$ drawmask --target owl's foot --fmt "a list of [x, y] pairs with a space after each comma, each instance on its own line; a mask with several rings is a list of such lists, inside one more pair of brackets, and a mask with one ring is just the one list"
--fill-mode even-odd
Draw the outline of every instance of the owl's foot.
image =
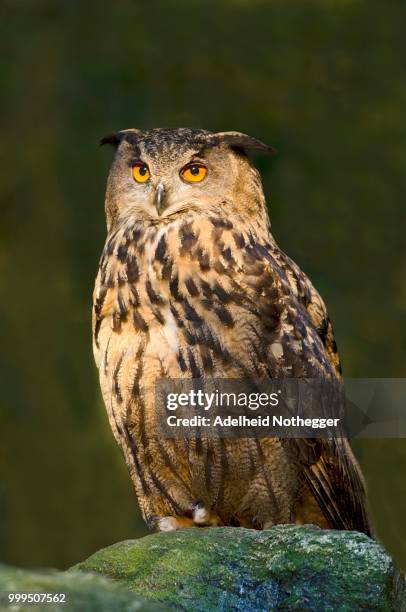
[[193, 507], [193, 520], [195, 525], [200, 527], [207, 526], [214, 526], [214, 527], [223, 525], [221, 519], [206, 508], [204, 502], [200, 501], [196, 501]]
[[147, 522], [149, 527], [157, 531], [163, 532], [174, 531], [181, 529], [187, 528], [191, 528], [195, 526], [194, 522], [191, 518], [175, 516], [167, 516], [163, 517], [153, 516]]
[[174, 531], [181, 529], [197, 527], [213, 527], [222, 526], [223, 524], [220, 518], [207, 509], [202, 501], [198, 501], [192, 506], [193, 518], [181, 516], [166, 516], [162, 517], [155, 515], [151, 516], [147, 521], [148, 528], [161, 532]]

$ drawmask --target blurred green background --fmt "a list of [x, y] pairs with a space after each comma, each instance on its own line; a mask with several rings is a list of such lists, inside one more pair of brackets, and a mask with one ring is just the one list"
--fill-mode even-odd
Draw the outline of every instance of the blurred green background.
[[[97, 148], [99, 138], [118, 129], [132, 127], [187, 126], [244, 131], [271, 143], [280, 151], [276, 159], [258, 159], [269, 199], [273, 230], [282, 247], [305, 269], [325, 298], [334, 323], [345, 375], [356, 377], [405, 377], [405, 309], [406, 77], [406, 3], [401, 1], [313, 0], [207, 0], [89, 1], [1, 0], [1, 57], [0, 329], [1, 333], [0, 468], [0, 560], [21, 566], [53, 566], [64, 569], [106, 544], [145, 533], [126, 469], [107, 422], [92, 359], [90, 327], [92, 285], [105, 234], [103, 192], [112, 151]], [[366, 476], [379, 537], [405, 568], [406, 564], [406, 440], [365, 440], [354, 445]]]

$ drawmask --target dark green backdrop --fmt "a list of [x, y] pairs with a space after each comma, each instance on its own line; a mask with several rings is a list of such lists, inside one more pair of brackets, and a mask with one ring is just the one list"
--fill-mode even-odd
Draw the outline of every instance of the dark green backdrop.
[[[275, 145], [280, 154], [273, 160], [260, 160], [274, 232], [281, 245], [309, 274], [329, 305], [346, 376], [395, 377], [405, 375], [405, 258], [406, 84], [405, 76], [406, 4], [399, 1], [316, 0], [140, 1], [10, 0], [1, 2], [0, 40], [1, 118], [0, 321], [1, 331], [0, 560], [18, 565], [67, 567], [105, 544], [145, 533], [123, 461], [110, 432], [100, 397], [91, 352], [90, 321], [92, 284], [104, 236], [103, 190], [112, 152], [97, 147], [99, 137], [118, 129], [131, 127], [186, 126], [245, 131]], [[405, 523], [406, 503], [406, 440], [371, 440], [356, 443], [357, 453], [366, 475], [379, 536], [405, 567], [406, 563]]]

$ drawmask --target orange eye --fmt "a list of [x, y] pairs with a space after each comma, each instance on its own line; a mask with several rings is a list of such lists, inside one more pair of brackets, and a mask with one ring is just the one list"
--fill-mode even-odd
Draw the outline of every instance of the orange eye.
[[143, 183], [149, 180], [150, 176], [150, 172], [147, 165], [145, 163], [141, 162], [136, 162], [132, 167], [132, 172], [134, 180], [139, 183]]
[[190, 163], [185, 166], [181, 171], [181, 177], [187, 182], [201, 182], [205, 177], [207, 173], [207, 167], [202, 164], [198, 163]]

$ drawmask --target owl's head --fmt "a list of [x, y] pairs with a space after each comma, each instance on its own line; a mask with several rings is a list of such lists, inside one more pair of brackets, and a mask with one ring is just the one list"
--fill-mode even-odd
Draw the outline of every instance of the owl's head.
[[128, 220], [146, 220], [152, 223], [168, 222], [173, 217], [193, 211], [218, 214], [223, 207], [224, 213], [237, 212], [245, 216], [255, 215], [264, 211], [265, 207], [261, 181], [258, 172], [247, 157], [250, 152], [274, 153], [272, 148], [256, 139], [238, 132], [211, 133], [207, 131], [187, 128], [145, 130], [127, 129], [102, 139], [101, 144], [111, 144], [117, 149], [108, 179], [106, 197], [106, 210], [108, 229]]

